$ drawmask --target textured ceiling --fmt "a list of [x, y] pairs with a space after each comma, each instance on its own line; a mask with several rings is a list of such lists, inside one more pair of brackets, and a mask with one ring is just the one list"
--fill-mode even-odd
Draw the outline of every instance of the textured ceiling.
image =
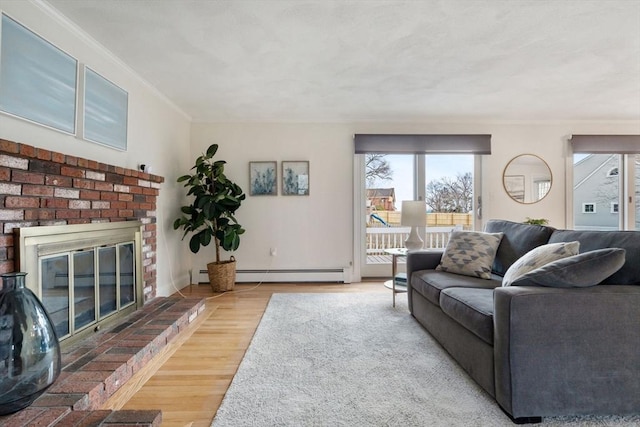
[[276, 121], [299, 122], [485, 120], [640, 120], [640, 0], [434, 0], [412, 1], [390, 0], [133, 0], [49, 0], [50, 4], [112, 52], [196, 121]]

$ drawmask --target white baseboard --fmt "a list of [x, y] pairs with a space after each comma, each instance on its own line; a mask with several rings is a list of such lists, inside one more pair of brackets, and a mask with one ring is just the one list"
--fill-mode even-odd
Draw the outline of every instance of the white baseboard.
[[[314, 282], [351, 283], [351, 268], [312, 269], [289, 269], [267, 270], [236, 270], [236, 283], [248, 282], [253, 283], [263, 282], [267, 283], [282, 282]], [[209, 283], [207, 270], [200, 270], [199, 283]]]

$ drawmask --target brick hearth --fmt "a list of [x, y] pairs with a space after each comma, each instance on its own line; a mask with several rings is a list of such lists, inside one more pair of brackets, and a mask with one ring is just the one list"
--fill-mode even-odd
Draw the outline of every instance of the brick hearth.
[[158, 426], [162, 423], [160, 410], [136, 411], [120, 411], [100, 410], [106, 401], [194, 320], [205, 308], [203, 299], [155, 298], [139, 310], [124, 319], [119, 325], [96, 334], [64, 351], [62, 358], [62, 373], [53, 385], [29, 407], [11, 415], [0, 417], [0, 425], [8, 427], [20, 427], [31, 425], [50, 427], [85, 426], [121, 426], [125, 425], [148, 426]]

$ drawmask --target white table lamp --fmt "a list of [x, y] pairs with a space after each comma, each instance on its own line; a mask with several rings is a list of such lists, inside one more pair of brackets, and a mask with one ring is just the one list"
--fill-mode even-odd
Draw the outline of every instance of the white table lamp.
[[422, 249], [424, 243], [418, 234], [417, 227], [426, 227], [426, 205], [424, 201], [402, 201], [401, 218], [401, 226], [411, 226], [411, 231], [405, 243], [405, 247], [409, 250], [415, 250]]

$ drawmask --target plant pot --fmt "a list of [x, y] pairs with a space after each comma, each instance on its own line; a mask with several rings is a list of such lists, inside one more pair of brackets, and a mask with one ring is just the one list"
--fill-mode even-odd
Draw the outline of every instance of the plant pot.
[[211, 286], [214, 292], [222, 292], [234, 290], [236, 275], [236, 263], [235, 259], [232, 255], [229, 261], [225, 261], [208, 263], [207, 266], [208, 274]]

